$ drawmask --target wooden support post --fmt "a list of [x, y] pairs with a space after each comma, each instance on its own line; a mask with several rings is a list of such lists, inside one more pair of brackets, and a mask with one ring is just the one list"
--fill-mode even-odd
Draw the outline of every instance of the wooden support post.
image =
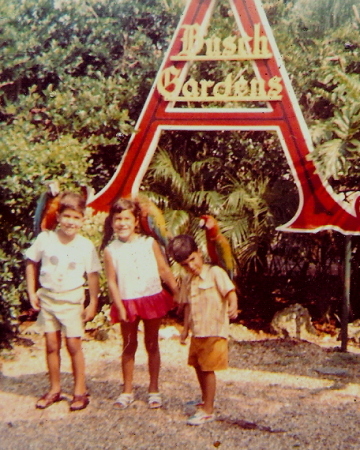
[[345, 244], [344, 277], [344, 282], [343, 303], [342, 307], [341, 330], [341, 351], [346, 352], [347, 350], [348, 332], [348, 328], [350, 305], [350, 291], [351, 269], [351, 236], [345, 235]]

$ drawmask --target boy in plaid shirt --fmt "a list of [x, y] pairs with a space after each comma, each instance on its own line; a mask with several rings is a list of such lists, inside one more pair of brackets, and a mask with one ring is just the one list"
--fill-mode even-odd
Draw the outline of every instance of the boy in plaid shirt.
[[228, 365], [228, 348], [229, 318], [233, 319], [237, 318], [237, 297], [234, 285], [224, 270], [218, 266], [214, 266], [204, 263], [202, 255], [192, 237], [187, 235], [179, 235], [172, 240], [169, 245], [169, 253], [188, 273], [183, 280], [179, 300], [180, 304], [185, 304], [184, 319], [184, 328], [181, 334], [181, 343], [185, 342], [190, 330], [192, 335], [189, 352], [188, 364], [195, 368], [202, 394], [202, 400], [196, 413], [186, 421], [188, 425], [198, 425], [215, 420], [214, 403], [216, 388], [216, 380], [215, 371], [226, 369]]

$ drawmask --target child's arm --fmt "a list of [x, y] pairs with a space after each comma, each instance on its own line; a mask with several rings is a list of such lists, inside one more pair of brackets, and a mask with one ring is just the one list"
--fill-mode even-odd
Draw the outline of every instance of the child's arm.
[[26, 272], [25, 270], [26, 277], [27, 289], [28, 295], [31, 305], [34, 310], [39, 311], [40, 309], [40, 302], [38, 297], [36, 293], [37, 289], [37, 284], [39, 268], [40, 263], [27, 259], [26, 264]]
[[231, 290], [226, 296], [225, 298], [228, 304], [228, 314], [230, 319], [235, 319], [238, 315], [238, 301], [237, 296], [235, 290]]
[[185, 344], [186, 338], [188, 337], [190, 324], [190, 304], [186, 303], [184, 307], [184, 326], [182, 331], [180, 335], [180, 342], [181, 344]]
[[84, 313], [84, 322], [92, 320], [96, 314], [98, 302], [99, 288], [99, 276], [98, 272], [93, 272], [88, 274], [87, 275], [88, 285], [89, 289], [90, 299], [89, 305], [85, 308]]
[[153, 244], [153, 249], [156, 259], [161, 280], [166, 283], [166, 284], [171, 290], [176, 302], [179, 291], [178, 285], [174, 276], [169, 266], [166, 261], [160, 248], [158, 243], [155, 240]]
[[118, 309], [119, 313], [120, 319], [125, 321], [127, 320], [127, 316], [125, 308], [121, 299], [118, 287], [117, 280], [116, 272], [113, 264], [110, 252], [106, 248], [104, 251], [104, 262], [105, 272], [107, 280], [109, 291], [110, 296], [112, 300], [115, 304]]

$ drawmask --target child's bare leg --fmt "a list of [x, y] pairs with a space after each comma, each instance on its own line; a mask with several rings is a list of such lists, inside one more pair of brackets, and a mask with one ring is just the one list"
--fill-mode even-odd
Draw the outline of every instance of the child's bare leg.
[[60, 392], [61, 388], [60, 375], [60, 366], [61, 360], [60, 356], [61, 342], [61, 334], [60, 330], [55, 332], [49, 332], [45, 333], [46, 351], [46, 357], [48, 369], [49, 376], [50, 386], [49, 394], [54, 394]]
[[215, 372], [211, 371], [203, 371], [198, 367], [195, 368], [199, 382], [202, 393], [203, 404], [201, 407], [207, 414], [212, 414], [214, 410], [214, 406], [216, 387], [216, 379]]
[[81, 337], [71, 337], [66, 339], [67, 348], [71, 358], [72, 367], [74, 379], [74, 395], [84, 395], [86, 392], [85, 367], [85, 362], [81, 344]]
[[161, 363], [158, 336], [160, 326], [161, 322], [161, 318], [155, 319], [144, 320], [145, 344], [146, 349], [148, 354], [148, 366], [150, 379], [148, 392], [152, 393], [159, 392], [158, 379], [159, 381], [160, 365]]
[[46, 358], [47, 362], [50, 385], [49, 391], [40, 398], [36, 403], [36, 408], [44, 409], [61, 399], [60, 390], [61, 392], [60, 377], [60, 357], [61, 339], [61, 335], [60, 330], [56, 332], [49, 332], [45, 333], [46, 353]]
[[122, 371], [124, 384], [123, 391], [125, 393], [131, 393], [132, 391], [133, 378], [135, 359], [135, 354], [137, 349], [138, 343], [137, 338], [139, 319], [138, 319], [133, 322], [121, 322], [121, 330], [123, 341], [123, 348], [121, 360], [122, 364]]

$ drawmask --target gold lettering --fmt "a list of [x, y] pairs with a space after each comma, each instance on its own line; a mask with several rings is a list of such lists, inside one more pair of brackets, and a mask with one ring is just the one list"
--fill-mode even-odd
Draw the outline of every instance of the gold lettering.
[[239, 38], [238, 41], [238, 55], [243, 58], [250, 55], [251, 53], [248, 52], [248, 48], [246, 44], [249, 44], [253, 39], [253, 38], [246, 35], [244, 36]]
[[279, 95], [281, 94], [283, 88], [281, 82], [281, 78], [275, 76], [270, 79], [268, 85], [269, 83], [269, 87], [268, 96], [271, 98], [275, 98], [275, 99], [279, 100], [283, 97]]
[[241, 76], [238, 81], [237, 80], [234, 84], [234, 95], [240, 97], [247, 96], [249, 92], [249, 88], [247, 80], [242, 76]]
[[207, 56], [213, 56], [213, 43], [212, 38], [209, 38], [204, 40], [205, 46], [205, 51]]
[[250, 81], [250, 85], [251, 95], [252, 98], [259, 97], [263, 98], [266, 97], [265, 84], [264, 80], [261, 78], [257, 79], [255, 78]]
[[185, 83], [184, 84], [182, 89], [182, 93], [184, 97], [190, 97], [192, 100], [193, 98], [194, 97], [199, 97], [199, 94], [198, 83], [192, 78]]
[[205, 40], [206, 48], [206, 57], [213, 57], [218, 58], [221, 54], [221, 39], [215, 36], [215, 37], [210, 38]]
[[183, 36], [181, 40], [183, 44], [182, 51], [178, 54], [181, 55], [192, 56], [199, 53], [203, 46], [204, 40], [200, 33], [200, 25], [196, 23], [192, 25], [185, 25], [181, 28], [184, 28], [184, 32]]
[[178, 96], [181, 90], [181, 82], [179, 78], [180, 70], [175, 68], [174, 66], [170, 66], [162, 71], [160, 76], [157, 81], [157, 88], [161, 95], [165, 97], [171, 96], [176, 97]]
[[232, 85], [232, 76], [230, 73], [226, 78], [224, 82], [220, 82], [215, 85], [213, 89], [213, 96], [221, 98], [222, 97], [227, 97], [231, 95]]
[[181, 71], [172, 66], [162, 71], [157, 82], [157, 86], [159, 93], [163, 96], [166, 101], [215, 102], [239, 102], [270, 101], [281, 100], [282, 84], [282, 79], [279, 77], [273, 77], [267, 82], [261, 78], [254, 78], [249, 81], [243, 76], [233, 83], [233, 74], [228, 74], [224, 81], [216, 83], [212, 80], [205, 80], [203, 79], [198, 82], [193, 78], [188, 79], [181, 87], [180, 72]]
[[[267, 37], [261, 35], [260, 24], [254, 24], [254, 36], [252, 37], [245, 34], [237, 39], [235, 36], [228, 36], [223, 39], [213, 36], [206, 39], [201, 34], [200, 24], [196, 24], [183, 26], [184, 31], [182, 39], [182, 51], [176, 55], [170, 57], [172, 61], [193, 61], [244, 60], [269, 59], [273, 56], [269, 51], [268, 46], [268, 41]], [[202, 51], [205, 44], [205, 54], [200, 54]], [[251, 41], [253, 49], [249, 46]]]
[[200, 96], [204, 98], [204, 97], [208, 97], [208, 88], [210, 88], [215, 84], [214, 81], [208, 80], [202, 80], [200, 81], [201, 91]]
[[269, 53], [268, 48], [268, 40], [266, 36], [261, 36], [260, 24], [255, 24], [254, 27], [254, 33], [253, 52], [253, 56], [256, 57], [270, 57], [273, 56]]
[[223, 55], [233, 55], [236, 53], [237, 47], [235, 42], [236, 38], [235, 36], [228, 36], [230, 37], [226, 37], [223, 41], [224, 50], [223, 51]]

